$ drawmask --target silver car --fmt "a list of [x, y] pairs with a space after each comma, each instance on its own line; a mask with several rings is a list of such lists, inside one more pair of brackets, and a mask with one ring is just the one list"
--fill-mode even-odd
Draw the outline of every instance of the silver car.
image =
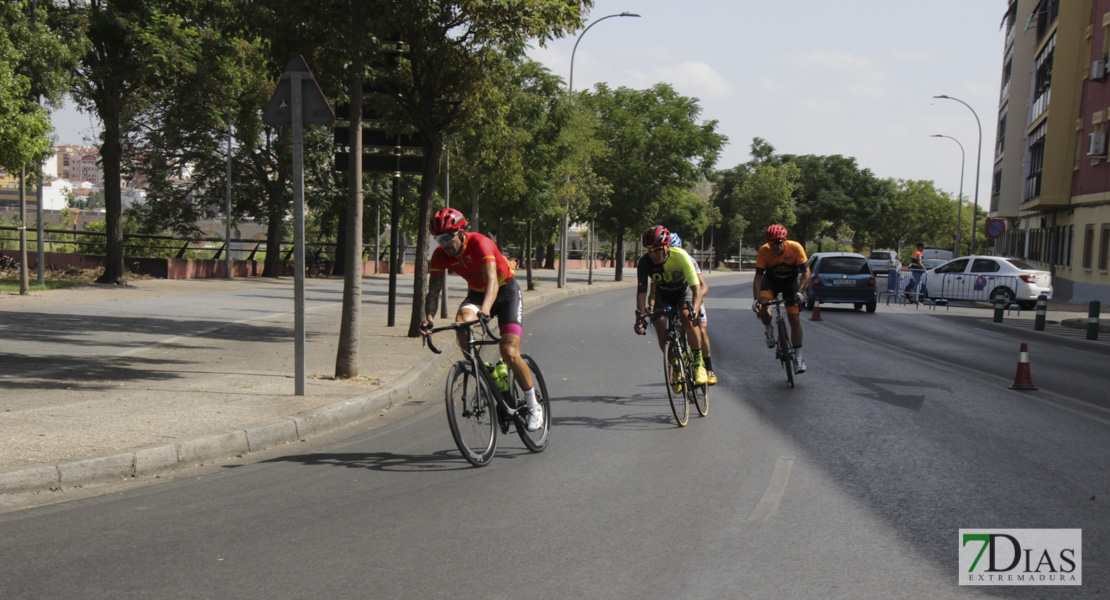
[[1002, 290], [1008, 302], [1015, 302], [1023, 309], [1034, 309], [1038, 297], [1043, 293], [1051, 300], [1053, 293], [1051, 275], [1048, 271], [1038, 270], [1018, 258], [990, 256], [967, 256], [957, 258], [925, 272], [924, 295], [928, 298], [977, 301], [992, 301], [997, 291]]
[[869, 254], [868, 262], [873, 272], [877, 275], [886, 276], [890, 270], [897, 270], [901, 267], [898, 252], [894, 250], [874, 250]]

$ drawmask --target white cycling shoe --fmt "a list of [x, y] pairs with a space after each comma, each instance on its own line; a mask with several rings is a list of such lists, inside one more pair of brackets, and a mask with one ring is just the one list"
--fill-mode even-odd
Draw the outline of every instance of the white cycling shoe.
[[800, 374], [806, 372], [806, 365], [803, 359], [799, 358], [796, 360], [795, 373]]
[[765, 335], [766, 343], [768, 348], [774, 348], [776, 344], [776, 341], [773, 329], [765, 329]]
[[530, 413], [526, 419], [526, 428], [528, 432], [534, 432], [542, 429], [544, 422], [543, 406], [537, 403], [537, 405], [530, 410]]

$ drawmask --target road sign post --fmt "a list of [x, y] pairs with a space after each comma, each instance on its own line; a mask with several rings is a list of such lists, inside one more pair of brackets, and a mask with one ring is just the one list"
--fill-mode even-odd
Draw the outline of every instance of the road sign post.
[[294, 205], [293, 210], [294, 232], [294, 261], [295, 395], [305, 396], [305, 309], [304, 286], [305, 267], [304, 248], [304, 220], [303, 125], [331, 124], [336, 118], [302, 56], [294, 55], [288, 61], [280, 83], [263, 114], [264, 123], [271, 126], [292, 125], [292, 154]]

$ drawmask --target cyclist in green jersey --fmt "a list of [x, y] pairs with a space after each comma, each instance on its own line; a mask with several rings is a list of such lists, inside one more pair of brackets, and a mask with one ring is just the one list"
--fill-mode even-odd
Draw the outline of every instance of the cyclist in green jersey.
[[[710, 340], [708, 334], [708, 320], [704, 299], [708, 292], [709, 287], [696, 260], [693, 260], [699, 280], [699, 285], [703, 301], [697, 318], [700, 323], [697, 327], [702, 331], [703, 356], [707, 374], [708, 384], [712, 386], [717, 384], [718, 380], [712, 364]], [[679, 234], [672, 231], [670, 235], [670, 245], [672, 249], [676, 248], [683, 249], [683, 244]], [[649, 314], [653, 310], [652, 302], [656, 294], [656, 287], [653, 280], [648, 295], [649, 302], [646, 310]]]
[[[701, 308], [703, 297], [695, 264], [686, 252], [679, 248], [670, 248], [670, 233], [664, 226], [656, 226], [644, 233], [642, 241], [648, 252], [637, 263], [636, 334], [644, 335], [645, 329], [640, 318], [646, 311], [649, 282], [655, 282], [656, 292], [652, 304], [657, 309], [664, 307], [683, 307], [680, 315], [693, 355], [695, 383], [702, 386], [708, 383], [708, 375], [703, 356], [704, 332], [693, 324]], [[667, 326], [665, 317], [658, 317], [653, 323], [661, 351], [665, 343]], [[684, 308], [686, 301], [691, 301], [692, 312]]]

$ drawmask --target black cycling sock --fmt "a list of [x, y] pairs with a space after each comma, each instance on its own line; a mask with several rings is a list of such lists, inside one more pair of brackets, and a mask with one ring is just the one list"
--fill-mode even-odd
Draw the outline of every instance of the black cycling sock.
[[712, 366], [711, 357], [705, 354], [704, 358], [704, 362], [706, 369], [711, 371], [713, 370]]

